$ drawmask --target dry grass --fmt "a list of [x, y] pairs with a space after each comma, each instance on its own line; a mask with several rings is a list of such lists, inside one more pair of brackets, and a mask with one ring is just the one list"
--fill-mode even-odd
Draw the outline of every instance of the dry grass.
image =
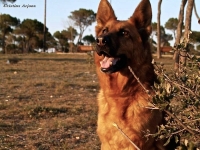
[[[98, 88], [97, 78], [93, 66], [89, 66], [87, 62], [87, 56], [83, 55], [64, 55], [18, 55], [17, 57], [23, 59], [15, 64], [6, 64], [6, 57], [2, 56], [0, 62], [0, 114], [0, 149], [13, 149], [11, 150], [25, 149], [29, 150], [31, 149], [46, 150], [51, 149], [68, 150], [92, 150], [99, 149], [99, 141], [96, 132], [96, 121], [97, 115], [96, 96]], [[13, 56], [8, 56], [9, 58], [13, 58]]]
[[[89, 65], [87, 61], [87, 55], [66, 55], [37, 54], [33, 55], [0, 55], [0, 136], [0, 150], [23, 150], [25, 149], [42, 150], [95, 150], [100, 149], [100, 143], [96, 133], [97, 108], [96, 101], [96, 96], [99, 88], [94, 66]], [[22, 59], [15, 64], [6, 64], [7, 59], [13, 59], [13, 57]], [[161, 60], [172, 68], [168, 57]]]

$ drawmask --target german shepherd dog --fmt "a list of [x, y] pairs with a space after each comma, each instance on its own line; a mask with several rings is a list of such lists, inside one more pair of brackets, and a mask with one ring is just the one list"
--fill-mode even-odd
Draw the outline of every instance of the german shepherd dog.
[[[142, 0], [135, 10], [133, 14], [128, 20], [124, 21], [117, 20], [114, 12], [110, 4], [107, 0], [101, 0], [99, 6], [96, 17], [97, 23], [95, 30], [96, 32], [96, 46], [95, 59], [96, 69], [100, 84], [100, 91], [98, 95], [98, 123], [97, 132], [101, 141], [101, 150], [172, 150], [172, 148], [163, 147], [164, 141], [158, 141], [151, 137], [146, 138], [147, 131], [152, 134], [156, 132], [158, 126], [162, 124], [163, 118], [163, 113], [159, 110], [147, 108], [152, 100], [144, 90], [141, 84], [152, 94], [153, 92], [152, 87], [156, 78], [156, 77], [152, 63], [152, 59], [150, 47], [148, 40], [152, 30], [151, 26], [152, 12], [149, 0]], [[135, 77], [129, 69], [129, 67], [135, 73]]]

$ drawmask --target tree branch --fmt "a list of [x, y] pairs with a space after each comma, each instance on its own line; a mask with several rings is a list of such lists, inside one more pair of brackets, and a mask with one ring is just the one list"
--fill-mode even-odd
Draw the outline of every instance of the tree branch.
[[134, 143], [133, 142], [122, 130], [123, 129], [120, 129], [118, 125], [116, 123], [112, 123], [114, 124], [112, 125], [118, 129], [118, 132], [119, 130], [121, 134], [136, 148], [136, 150], [140, 150], [140, 148]]
[[200, 136], [197, 136], [196, 134], [196, 130], [195, 132], [189, 128], [184, 124], [174, 115], [168, 111], [166, 110], [163, 111], [165, 112], [171, 117], [181, 126], [186, 130], [193, 135], [193, 136], [198, 137], [200, 138]]

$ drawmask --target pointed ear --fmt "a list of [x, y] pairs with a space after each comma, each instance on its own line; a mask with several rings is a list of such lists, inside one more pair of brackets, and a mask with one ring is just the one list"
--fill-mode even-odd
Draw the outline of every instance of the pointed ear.
[[[141, 38], [148, 38], [151, 33], [151, 26], [152, 12], [151, 5], [149, 1], [150, 0], [142, 0], [135, 10], [135, 11], [131, 17], [129, 18], [129, 22], [130, 21], [135, 25], [139, 32], [139, 33], [143, 34], [140, 36], [144, 36]], [[148, 37], [143, 37], [146, 36]]]
[[97, 26], [102, 27], [100, 26], [104, 26], [107, 21], [111, 20], [115, 20], [117, 19], [115, 15], [114, 11], [111, 6], [109, 2], [106, 0], [101, 0], [99, 5], [96, 17], [97, 22]]

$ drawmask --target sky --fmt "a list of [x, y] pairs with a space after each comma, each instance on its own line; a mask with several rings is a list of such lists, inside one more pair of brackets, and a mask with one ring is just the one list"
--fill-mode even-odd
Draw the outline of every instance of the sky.
[[[72, 11], [81, 9], [79, 8], [92, 9], [96, 14], [100, 0], [47, 0], [47, 11], [46, 15], [47, 15], [46, 25], [52, 35], [56, 31], [61, 31], [65, 29], [70, 26], [70, 21], [68, 18]], [[43, 23], [44, 21], [44, 0], [32, 0], [32, 2], [27, 0], [18, 0], [14, 3], [7, 3], [10, 5], [17, 5], [21, 7], [8, 7], [1, 3], [0, 4], [0, 14], [8, 14], [21, 20], [22, 21], [27, 18], [32, 19], [36, 19]], [[119, 20], [125, 20], [129, 18], [133, 13], [136, 7], [141, 0], [109, 0], [114, 10], [116, 15]], [[161, 8], [161, 26], [165, 24], [170, 17], [178, 18], [180, 6], [182, 0], [163, 0]], [[157, 22], [157, 12], [158, 0], [150, 0], [152, 7], [152, 11], [153, 15], [152, 22]], [[196, 31], [200, 31], [200, 26], [197, 22], [196, 17], [193, 12], [192, 21], [192, 30]], [[92, 34], [95, 36], [94, 29], [96, 22], [92, 26], [88, 27], [86, 31], [85, 30], [85, 35]], [[196, 5], [198, 13], [200, 14], [200, 0], [196, 0]], [[35, 7], [22, 7], [27, 5], [32, 5]], [[173, 34], [169, 30], [168, 33]]]

